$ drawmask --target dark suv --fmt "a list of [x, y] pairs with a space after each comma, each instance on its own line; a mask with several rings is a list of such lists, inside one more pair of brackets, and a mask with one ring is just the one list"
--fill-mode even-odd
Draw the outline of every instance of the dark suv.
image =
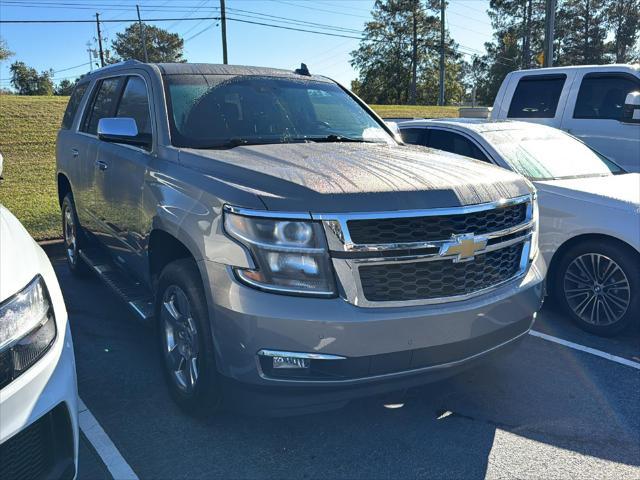
[[528, 333], [541, 302], [544, 270], [536, 245], [537, 209], [533, 186], [519, 175], [460, 157], [402, 144], [380, 118], [352, 93], [325, 77], [273, 69], [205, 64], [144, 64], [133, 61], [100, 69], [80, 80], [70, 100], [57, 141], [57, 177], [69, 266], [77, 274], [93, 268], [142, 318], [155, 323], [168, 385], [175, 399], [190, 411], [211, 411], [224, 400], [236, 405], [283, 415], [339, 405], [354, 397], [414, 386], [447, 375]]

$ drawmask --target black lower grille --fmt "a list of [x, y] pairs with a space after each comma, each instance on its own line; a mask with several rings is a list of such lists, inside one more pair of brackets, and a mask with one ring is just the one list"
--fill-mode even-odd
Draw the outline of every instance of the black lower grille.
[[66, 407], [62, 404], [5, 442], [0, 447], [0, 478], [5, 479], [19, 480], [24, 479], [35, 480], [47, 478], [55, 478], [68, 479], [73, 478], [75, 471], [73, 452], [73, 437], [69, 418]]
[[377, 265], [360, 266], [359, 271], [364, 295], [368, 301], [405, 301], [434, 299], [469, 294], [500, 283], [516, 275], [519, 270], [522, 250], [522, 243], [479, 255], [470, 261], [455, 263], [449, 260], [443, 260]]
[[515, 205], [465, 214], [455, 214], [443, 216], [428, 216], [418, 217], [354, 220], [348, 221], [348, 228], [352, 241], [358, 244], [373, 244], [406, 243], [445, 240], [456, 234], [473, 233], [477, 235], [500, 231], [525, 223], [528, 203], [521, 203]]

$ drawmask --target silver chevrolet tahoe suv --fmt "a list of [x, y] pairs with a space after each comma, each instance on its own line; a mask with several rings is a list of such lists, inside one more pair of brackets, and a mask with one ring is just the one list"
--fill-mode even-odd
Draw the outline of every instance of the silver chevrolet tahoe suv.
[[208, 64], [147, 64], [131, 61], [94, 71], [76, 84], [57, 138], [57, 179], [68, 265], [74, 273], [96, 272], [141, 317], [154, 325], [169, 389], [176, 401], [189, 412], [210, 412], [224, 403], [247, 411], [283, 415], [337, 407], [356, 397], [400, 390], [442, 378], [516, 342], [528, 332], [542, 301], [544, 266], [537, 252], [537, 208], [533, 186], [517, 174], [458, 156], [402, 144], [381, 119], [349, 91], [325, 77], [310, 75], [306, 67], [295, 71]]

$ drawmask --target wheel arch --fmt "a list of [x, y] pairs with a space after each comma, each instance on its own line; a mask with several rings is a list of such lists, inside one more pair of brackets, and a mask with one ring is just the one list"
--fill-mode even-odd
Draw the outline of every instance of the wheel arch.
[[193, 259], [197, 263], [197, 257], [185, 242], [166, 230], [159, 228], [155, 228], [150, 232], [148, 246], [148, 257], [149, 275], [153, 285], [156, 282], [163, 268], [168, 264], [174, 261], [187, 258]]
[[61, 206], [64, 199], [69, 192], [73, 195], [72, 187], [70, 182], [67, 176], [63, 173], [59, 172], [57, 175], [57, 186], [58, 194], [59, 206]]

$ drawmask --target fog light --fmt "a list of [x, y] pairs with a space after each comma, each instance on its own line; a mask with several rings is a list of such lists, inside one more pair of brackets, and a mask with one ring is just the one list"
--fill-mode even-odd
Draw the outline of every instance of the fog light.
[[309, 359], [302, 358], [290, 357], [274, 356], [272, 359], [272, 365], [274, 369], [305, 369], [309, 368], [310, 364]]

